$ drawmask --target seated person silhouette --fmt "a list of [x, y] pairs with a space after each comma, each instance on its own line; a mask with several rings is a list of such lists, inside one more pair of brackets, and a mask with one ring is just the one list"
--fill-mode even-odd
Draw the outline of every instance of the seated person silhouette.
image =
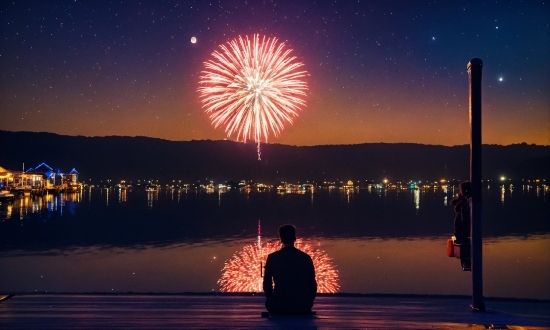
[[266, 298], [265, 306], [270, 314], [310, 314], [317, 291], [317, 286], [313, 262], [310, 256], [294, 247], [294, 242], [296, 241], [295, 228], [293, 225], [284, 225], [279, 228], [280, 240], [284, 246], [279, 250], [268, 255], [265, 267], [263, 282], [263, 288]]

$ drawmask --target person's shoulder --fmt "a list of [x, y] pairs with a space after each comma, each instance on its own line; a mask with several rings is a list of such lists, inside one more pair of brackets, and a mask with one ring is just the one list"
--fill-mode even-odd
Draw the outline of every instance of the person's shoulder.
[[268, 254], [268, 258], [275, 258], [279, 255], [281, 254], [281, 250], [277, 250]]
[[299, 254], [303, 257], [306, 258], [311, 259], [311, 256], [305, 252], [297, 248], [295, 248], [295, 253]]

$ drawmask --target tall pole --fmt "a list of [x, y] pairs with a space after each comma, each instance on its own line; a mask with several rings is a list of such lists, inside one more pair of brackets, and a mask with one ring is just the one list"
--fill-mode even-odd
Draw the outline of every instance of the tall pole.
[[469, 78], [469, 106], [470, 128], [470, 174], [471, 190], [470, 211], [471, 231], [470, 235], [471, 245], [472, 296], [472, 302], [471, 306], [474, 311], [484, 311], [483, 292], [482, 253], [482, 214], [481, 210], [482, 204], [482, 122], [481, 95], [481, 85], [483, 61], [478, 58], [474, 58], [468, 63], [467, 67]]

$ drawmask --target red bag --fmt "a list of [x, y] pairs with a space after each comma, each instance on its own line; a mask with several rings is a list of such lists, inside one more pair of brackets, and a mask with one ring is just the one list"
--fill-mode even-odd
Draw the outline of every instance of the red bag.
[[454, 252], [454, 246], [453, 241], [452, 239], [448, 239], [447, 242], [447, 256], [450, 257], [455, 257]]

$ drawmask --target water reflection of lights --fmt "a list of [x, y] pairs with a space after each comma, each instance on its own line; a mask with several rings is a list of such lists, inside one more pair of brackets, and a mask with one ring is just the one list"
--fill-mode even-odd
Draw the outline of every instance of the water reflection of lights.
[[12, 214], [13, 206], [11, 203], [6, 204], [8, 205], [3, 206], [0, 212], [0, 219], [2, 220], [6, 219], [11, 218]]
[[116, 190], [118, 194], [118, 201], [119, 203], [128, 201], [127, 200], [127, 190], [125, 189], [120, 189], [120, 188]]
[[148, 209], [152, 209], [154, 205], [155, 202], [158, 201], [158, 192], [156, 191], [147, 191], [147, 195]]
[[2, 205], [0, 216], [1, 219], [7, 219], [11, 217], [14, 212], [19, 214], [19, 219], [22, 220], [31, 215], [43, 212], [55, 212], [59, 211], [61, 216], [65, 208], [72, 214], [76, 211], [76, 204], [82, 200], [82, 193], [74, 192], [76, 193], [47, 194], [36, 196], [23, 196], [17, 199], [11, 204]]
[[420, 190], [418, 189], [414, 189], [414, 201], [415, 207], [418, 211], [419, 208], [420, 202]]
[[[181, 191], [180, 189], [177, 193], [177, 200], [178, 204], [180, 203], [181, 195]], [[185, 189], [185, 192], [187, 198], [187, 189]]]

